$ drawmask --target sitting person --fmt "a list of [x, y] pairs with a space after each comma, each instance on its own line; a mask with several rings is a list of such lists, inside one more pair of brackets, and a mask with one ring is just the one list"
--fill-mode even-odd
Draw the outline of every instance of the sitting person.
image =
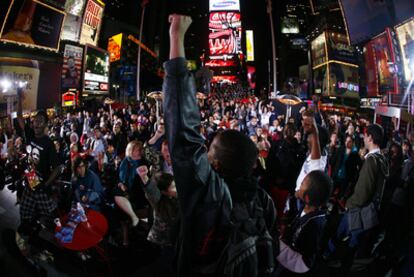
[[103, 187], [99, 178], [93, 171], [87, 168], [87, 162], [80, 157], [76, 157], [73, 164], [73, 173], [72, 184], [74, 195], [75, 201], [84, 204], [88, 206], [94, 210], [100, 210], [100, 205], [102, 204], [104, 191]]
[[[147, 165], [143, 157], [143, 146], [141, 142], [137, 141], [132, 141], [128, 143], [126, 150], [125, 157], [122, 161], [119, 168], [119, 182], [114, 191], [114, 200], [117, 205], [123, 212], [126, 215], [130, 218], [132, 226], [135, 227], [139, 224], [139, 218], [148, 218], [148, 201], [146, 200], [144, 192], [137, 173], [137, 168], [143, 165]], [[128, 245], [127, 230], [127, 226], [122, 223], [123, 231], [124, 246]]]
[[296, 197], [303, 201], [305, 205], [287, 229], [280, 241], [280, 254], [276, 257], [280, 264], [276, 271], [276, 276], [291, 276], [295, 273], [306, 273], [310, 276], [321, 276], [316, 273], [317, 267], [316, 261], [320, 250], [320, 243], [326, 221], [325, 212], [320, 208], [325, 205], [329, 198], [332, 190], [332, 183], [330, 178], [322, 171], [312, 171], [305, 176], [299, 191], [296, 192]]
[[154, 222], [148, 235], [148, 240], [161, 247], [161, 261], [160, 266], [162, 267], [161, 272], [165, 274], [172, 272], [171, 265], [173, 261], [174, 253], [174, 242], [171, 237], [173, 228], [177, 220], [178, 212], [178, 207], [177, 194], [174, 180], [171, 174], [158, 172], [150, 181], [148, 174], [148, 169], [146, 166], [142, 166], [137, 169], [137, 171], [142, 181], [145, 194], [147, 198], [154, 210]]

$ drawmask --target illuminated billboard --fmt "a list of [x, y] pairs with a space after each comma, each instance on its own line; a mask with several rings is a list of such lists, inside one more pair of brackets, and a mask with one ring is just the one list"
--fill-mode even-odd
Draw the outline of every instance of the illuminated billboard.
[[120, 60], [121, 56], [121, 52], [123, 35], [121, 32], [120, 34], [118, 34], [109, 38], [108, 43], [108, 50], [110, 57], [110, 63]]
[[83, 92], [88, 94], [105, 94], [109, 92], [109, 54], [104, 50], [87, 45], [85, 51], [84, 73]]
[[[53, 7], [36, 0], [14, 0], [7, 14], [2, 27], [0, 40], [20, 44], [22, 45], [43, 48], [56, 51], [59, 47], [61, 30], [65, 16], [64, 12]], [[5, 6], [2, 5], [2, 11]]]
[[298, 34], [299, 32], [299, 26], [298, 21], [296, 17], [284, 17], [280, 20], [282, 21], [281, 28], [281, 32], [284, 34]]
[[341, 61], [354, 64], [357, 62], [354, 47], [349, 44], [347, 35], [333, 32], [329, 32], [326, 36], [327, 40], [328, 58], [330, 60], [334, 60]]
[[78, 42], [80, 37], [80, 33], [82, 25], [82, 17], [85, 6], [86, 0], [67, 0], [65, 6], [66, 16], [61, 36], [61, 40], [68, 40]]
[[405, 81], [408, 82], [414, 77], [414, 19], [411, 20], [395, 28], [397, 35], [399, 43], [404, 70]]
[[212, 11], [240, 11], [240, 5], [239, 0], [210, 0], [209, 3], [209, 10]]
[[99, 0], [88, 0], [84, 13], [83, 20], [80, 37], [80, 44], [90, 44], [96, 46], [98, 41], [100, 29], [101, 27], [104, 8], [104, 3]]
[[387, 34], [383, 33], [372, 40], [371, 46], [373, 47], [374, 54], [377, 73], [378, 81], [378, 89], [381, 94], [390, 92], [393, 93], [396, 91], [397, 79], [394, 69], [392, 57], [392, 53], [390, 47]]
[[231, 58], [235, 55], [241, 52], [241, 22], [240, 13], [234, 12], [210, 12], [209, 31], [209, 42], [210, 56], [219, 56], [224, 59], [227, 58]]
[[81, 74], [81, 70], [83, 57], [83, 48], [68, 44], [65, 46], [63, 58], [62, 75], [62, 83], [61, 85], [63, 90], [65, 91], [69, 89], [79, 89], [80, 85]]
[[372, 42], [370, 42], [365, 45], [364, 50], [365, 70], [366, 80], [367, 96], [370, 97], [375, 97], [379, 95], [378, 83], [377, 70], [374, 49], [372, 45]]
[[246, 30], [246, 47], [247, 55], [246, 60], [249, 61], [254, 61], [254, 42], [253, 31], [251, 30]]
[[326, 40], [325, 33], [323, 33], [320, 35], [315, 39], [311, 42], [312, 63], [314, 67], [324, 63], [327, 62], [326, 44]]

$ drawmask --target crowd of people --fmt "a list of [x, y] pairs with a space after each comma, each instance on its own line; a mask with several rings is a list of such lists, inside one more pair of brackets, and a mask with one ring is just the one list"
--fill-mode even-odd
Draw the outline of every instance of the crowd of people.
[[[405, 137], [395, 130], [385, 135], [383, 128], [367, 119], [322, 113], [316, 104], [311, 107], [303, 106], [299, 113], [288, 119], [270, 100], [260, 99], [241, 85], [215, 85], [209, 95], [197, 99], [191, 74], [187, 71], [183, 45], [184, 35], [191, 21], [188, 17], [173, 15], [170, 19], [171, 52], [169, 61], [165, 64], [166, 76], [164, 87], [163, 112], [158, 115], [155, 103], [148, 99], [136, 105], [114, 110], [104, 105], [96, 111], [82, 109], [51, 117], [41, 110], [25, 120], [22, 116], [20, 95], [19, 124], [12, 129], [0, 129], [0, 147], [3, 167], [28, 155], [29, 183], [18, 192], [21, 220], [19, 232], [29, 236], [34, 232], [32, 221], [41, 216], [48, 216], [53, 224], [57, 223], [63, 209], [67, 208], [51, 189], [58, 179], [70, 180], [72, 186], [68, 201], [105, 213], [109, 207], [116, 212], [107, 217], [114, 230], [120, 233], [119, 247], [129, 247], [129, 235], [139, 227], [145, 229], [149, 241], [160, 247], [164, 274], [175, 272], [180, 276], [291, 276], [299, 273], [314, 276], [327, 276], [324, 266], [334, 259], [339, 259], [343, 276], [348, 273], [355, 257], [368, 250], [370, 256], [385, 256], [390, 268], [400, 266], [401, 274], [412, 269], [402, 259], [409, 250], [404, 247], [409, 241], [414, 179], [413, 136]], [[372, 254], [373, 244], [379, 245]]]

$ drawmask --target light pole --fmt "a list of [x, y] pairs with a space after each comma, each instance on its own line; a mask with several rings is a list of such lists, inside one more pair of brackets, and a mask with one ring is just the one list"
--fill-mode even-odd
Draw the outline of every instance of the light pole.
[[277, 75], [276, 52], [275, 37], [273, 20], [272, 11], [272, 0], [267, 0], [267, 12], [269, 15], [270, 25], [271, 29], [272, 49], [273, 69], [273, 89], [275, 95], [277, 92]]
[[[138, 102], [140, 99], [140, 91], [141, 93], [140, 86], [140, 74], [141, 54], [141, 48], [140, 44], [138, 44], [137, 63], [137, 71], [136, 90], [136, 95]], [[141, 11], [140, 24], [139, 37], [139, 41], [142, 42], [142, 36], [144, 20], [145, 10], [147, 3], [148, 5], [149, 0], [142, 0], [141, 5], [142, 10]]]

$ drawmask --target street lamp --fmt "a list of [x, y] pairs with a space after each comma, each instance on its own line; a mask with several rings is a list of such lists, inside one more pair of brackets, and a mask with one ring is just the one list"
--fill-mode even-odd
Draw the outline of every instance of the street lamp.
[[273, 89], [275, 94], [277, 94], [277, 73], [276, 54], [275, 35], [274, 28], [272, 12], [272, 0], [267, 0], [267, 12], [269, 15], [270, 25], [271, 29], [272, 49], [273, 69]]
[[[140, 44], [138, 44], [137, 63], [137, 71], [136, 90], [136, 95], [138, 102], [140, 99], [140, 74], [141, 54], [141, 48]], [[142, 42], [142, 37], [144, 20], [145, 10], [147, 3], [148, 5], [149, 0], [142, 0], [141, 5], [142, 11], [141, 9], [140, 26], [139, 37], [139, 41]]]

